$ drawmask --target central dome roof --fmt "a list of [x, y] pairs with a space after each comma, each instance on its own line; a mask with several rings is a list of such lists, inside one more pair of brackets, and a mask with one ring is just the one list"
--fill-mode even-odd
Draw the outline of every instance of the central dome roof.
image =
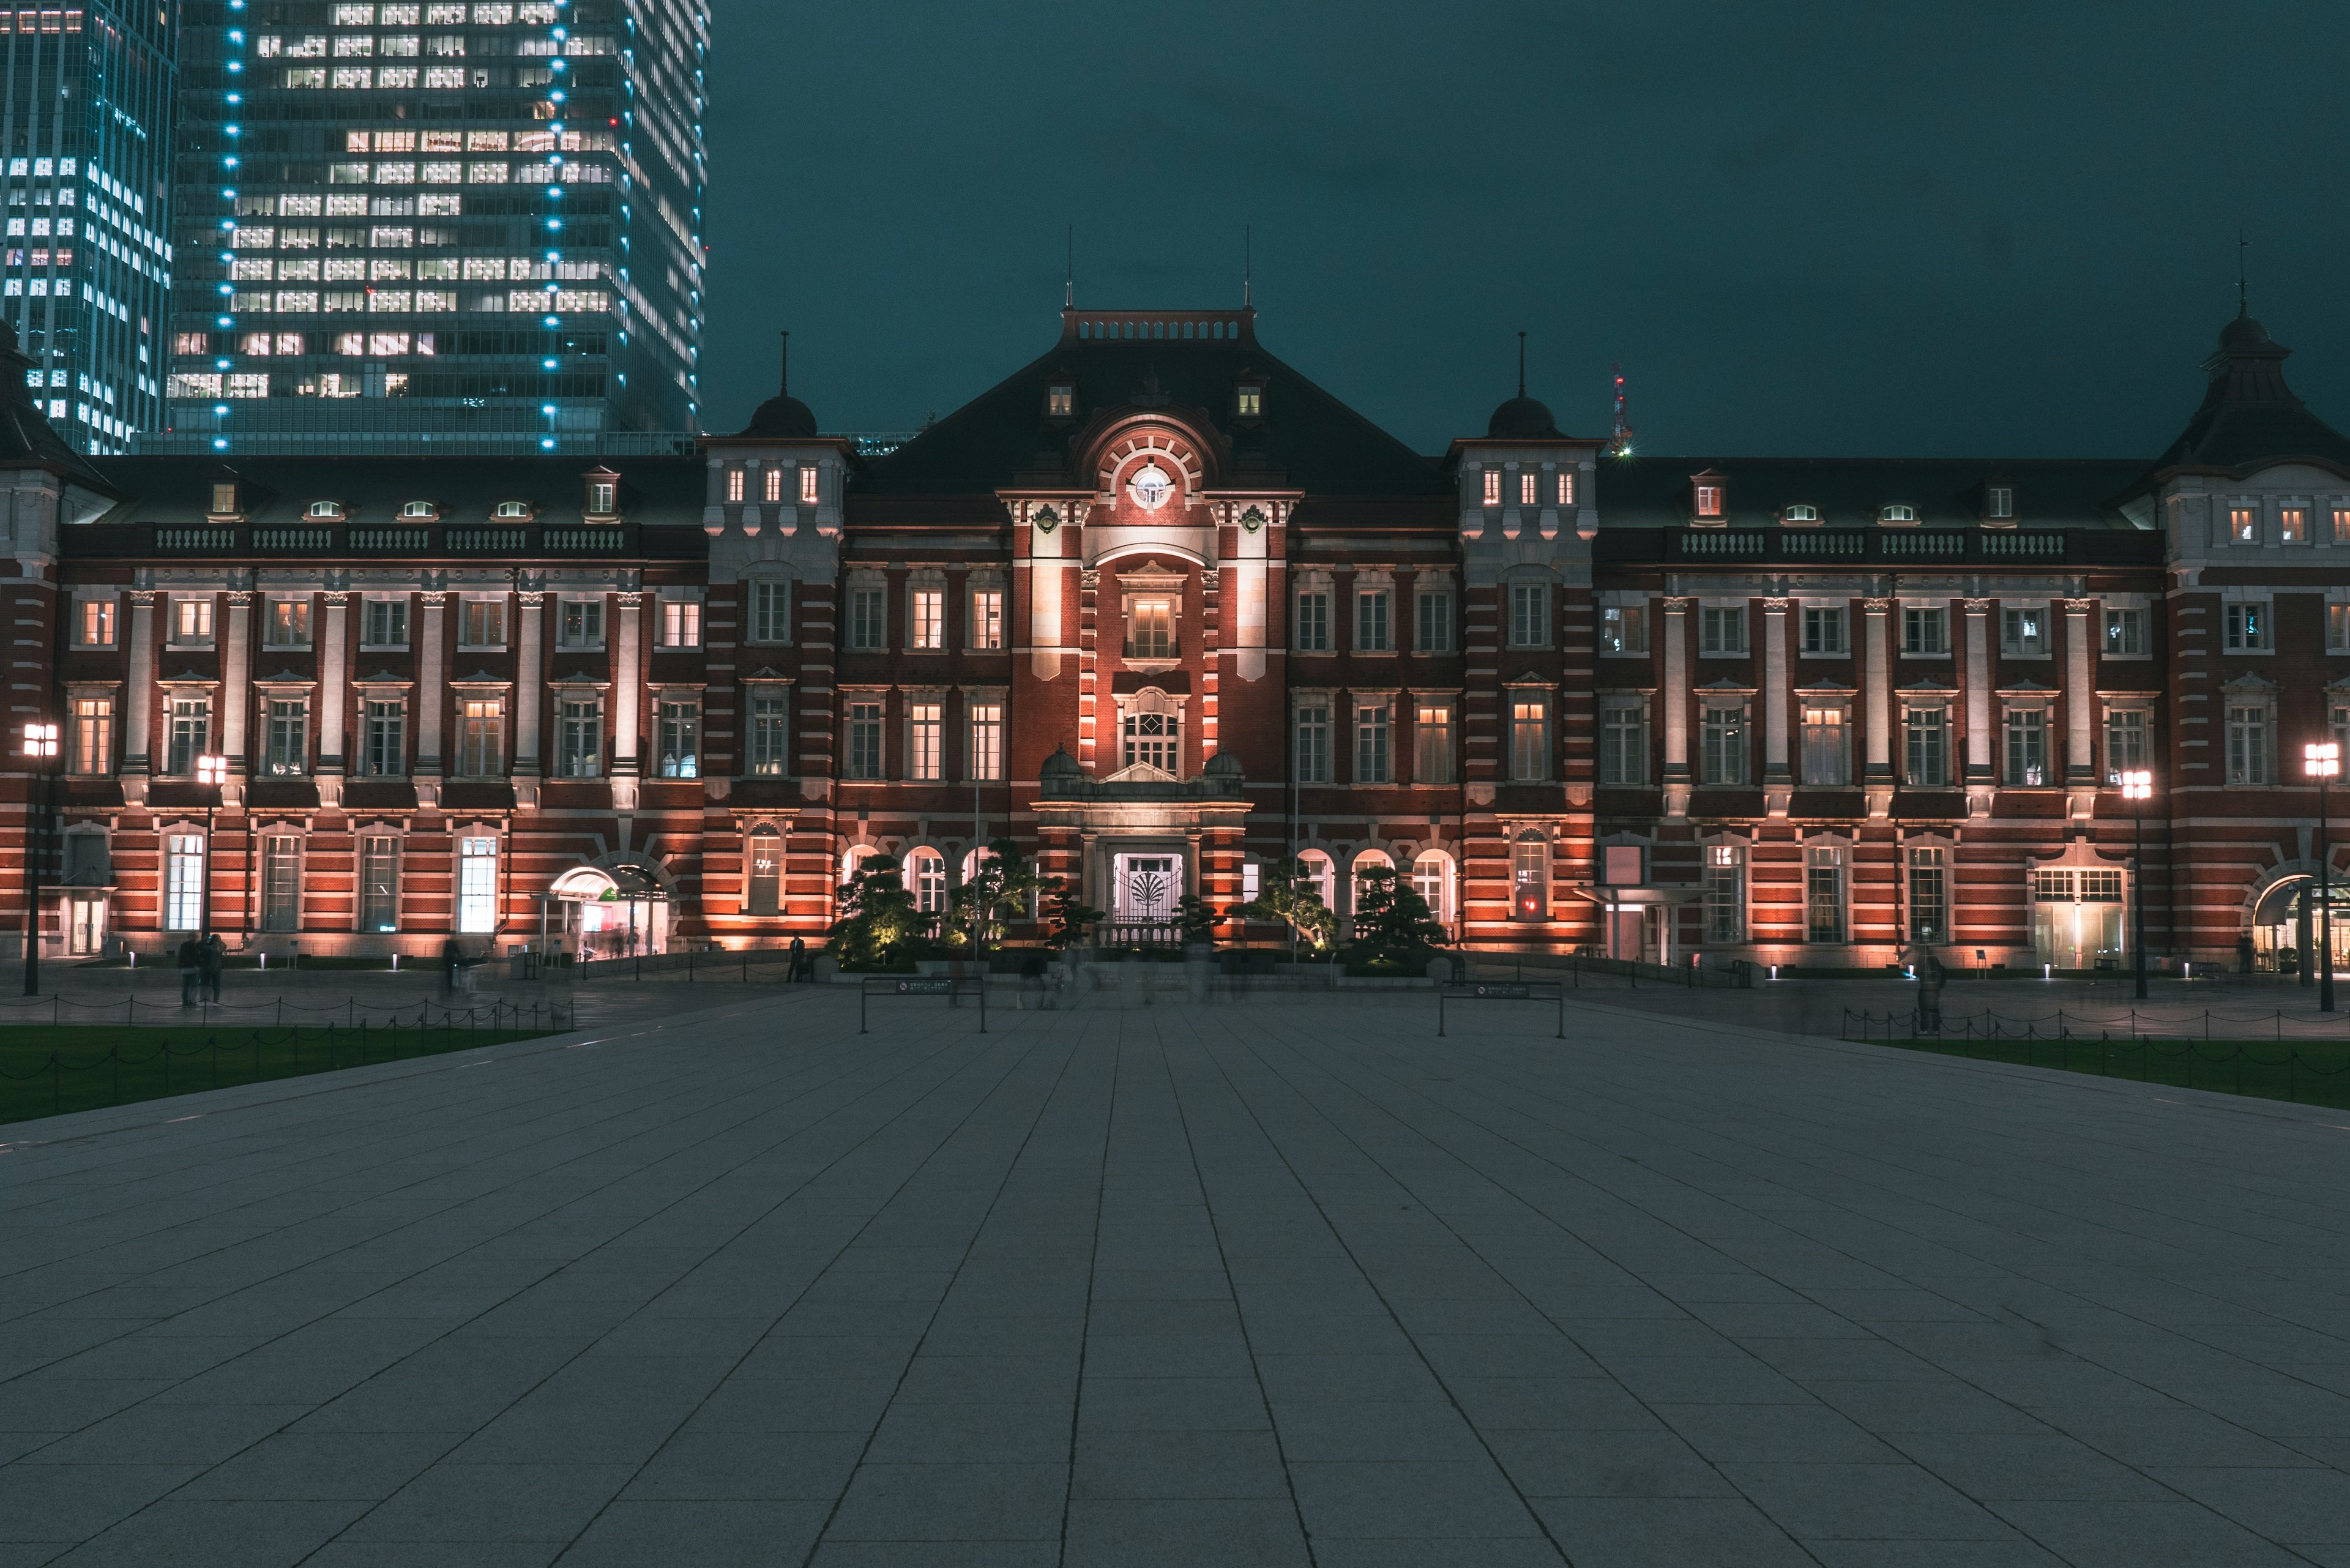
[[1488, 439], [1530, 439], [1556, 437], [1560, 434], [1552, 413], [1543, 402], [1521, 393], [1498, 406], [1489, 420]]

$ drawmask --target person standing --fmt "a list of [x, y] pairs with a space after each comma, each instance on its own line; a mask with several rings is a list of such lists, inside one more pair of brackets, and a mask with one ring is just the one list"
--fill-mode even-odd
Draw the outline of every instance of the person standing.
[[795, 935], [790, 943], [787, 973], [787, 982], [796, 983], [804, 980], [806, 962], [806, 948], [803, 937]]
[[447, 992], [452, 995], [457, 992], [461, 971], [464, 961], [464, 952], [463, 945], [455, 935], [452, 934], [444, 942], [442, 953], [444, 970], [444, 981]]
[[180, 945], [177, 955], [182, 987], [182, 1007], [194, 1007], [197, 1003], [201, 978], [202, 950], [198, 939], [192, 933]]
[[221, 988], [225, 952], [224, 944], [218, 932], [206, 935], [201, 946], [199, 968], [203, 992], [206, 1001], [215, 1003], [221, 1001]]

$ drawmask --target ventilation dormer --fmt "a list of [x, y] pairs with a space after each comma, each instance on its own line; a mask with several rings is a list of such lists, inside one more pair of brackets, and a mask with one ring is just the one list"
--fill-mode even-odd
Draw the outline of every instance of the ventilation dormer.
[[1690, 476], [1690, 515], [1692, 526], [1718, 527], [1726, 525], [1727, 514], [1726, 477], [1711, 470]]
[[525, 523], [532, 521], [536, 514], [536, 509], [532, 503], [523, 500], [505, 500], [495, 503], [491, 515], [494, 521]]
[[401, 521], [411, 523], [428, 523], [437, 521], [440, 515], [440, 508], [436, 503], [427, 500], [411, 500], [402, 504], [399, 515]]
[[586, 474], [583, 514], [587, 520], [596, 522], [618, 522], [620, 516], [620, 475], [608, 469], [598, 469]]
[[244, 514], [242, 487], [234, 476], [223, 476], [214, 480], [210, 488], [210, 504], [207, 514], [208, 521], [217, 524], [239, 522]]
[[1235, 383], [1233, 412], [1236, 419], [1243, 421], [1258, 421], [1264, 416], [1265, 378], [1253, 373], [1244, 373]]

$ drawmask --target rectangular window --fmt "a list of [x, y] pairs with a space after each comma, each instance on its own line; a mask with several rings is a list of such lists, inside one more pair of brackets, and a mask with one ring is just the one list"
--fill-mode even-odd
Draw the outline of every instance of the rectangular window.
[[499, 776], [504, 772], [503, 699], [466, 699], [460, 704], [457, 773], [461, 777], [485, 778]]
[[396, 777], [405, 774], [405, 702], [400, 700], [372, 701], [366, 702], [361, 771], [368, 777]]
[[1915, 787], [1946, 787], [1949, 783], [1949, 739], [1947, 710], [1939, 707], [1920, 707], [1907, 709], [1904, 718], [1905, 742], [1905, 780]]
[[1122, 713], [1122, 766], [1147, 765], [1172, 774], [1180, 774], [1180, 717], [1176, 711], [1145, 711], [1131, 707]]
[[968, 705], [967, 775], [971, 781], [993, 782], [1003, 778], [1003, 707], [1000, 701], [974, 701]]
[[2295, 545], [2306, 542], [2306, 512], [2300, 507], [2287, 507], [2280, 511], [2280, 539], [2282, 544]]
[[166, 872], [165, 926], [169, 930], [192, 932], [199, 929], [203, 922], [203, 905], [205, 867], [204, 840], [201, 835], [176, 834], [166, 836]]
[[850, 590], [849, 648], [860, 650], [879, 650], [886, 646], [886, 590], [879, 587], [855, 587]]
[[1738, 656], [1747, 653], [1745, 607], [1702, 607], [1700, 612], [1700, 654], [1710, 656]]
[[725, 472], [725, 501], [729, 504], [740, 504], [745, 500], [746, 473], [738, 466], [730, 466]]
[[1842, 943], [1846, 939], [1844, 884], [1844, 852], [1840, 846], [1814, 846], [1806, 850], [1806, 939], [1813, 943]]
[[1355, 719], [1357, 751], [1354, 783], [1390, 783], [1390, 710], [1385, 700], [1368, 700], [1357, 702]]
[[1695, 512], [1697, 516], [1703, 518], [1718, 518], [1723, 516], [1722, 489], [1720, 485], [1700, 484], [1695, 487]]
[[908, 711], [908, 746], [906, 776], [910, 779], [930, 781], [942, 778], [942, 705], [934, 701], [919, 701], [910, 704]]
[[398, 857], [399, 839], [391, 835], [368, 835], [360, 842], [360, 891], [359, 930], [370, 932], [390, 932], [398, 930]]
[[1617, 701], [1605, 703], [1600, 710], [1600, 784], [1617, 785], [1638, 785], [1646, 784], [1645, 747], [1647, 733], [1644, 707], [1636, 701]]
[[2333, 542], [2338, 545], [2350, 544], [2350, 508], [2337, 508], [2332, 511], [2332, 531]]
[[1511, 724], [1511, 779], [1515, 782], [1537, 782], [1548, 778], [1549, 752], [1546, 701], [1541, 698], [1519, 697], [1513, 700]]
[[882, 777], [883, 707], [878, 701], [849, 703], [847, 727], [847, 777], [858, 780], [877, 780]]
[[1296, 600], [1295, 648], [1302, 651], [1327, 651], [1330, 647], [1329, 608], [1330, 595], [1326, 591], [1299, 592]]
[[2341, 757], [2350, 757], [2350, 705], [2336, 703], [2329, 706], [2329, 737], [2340, 749]]
[[1418, 639], [1415, 647], [1421, 653], [1449, 653], [1453, 646], [1453, 597], [1448, 590], [1420, 590], [1417, 596]]
[[1539, 504], [1539, 475], [1533, 472], [1523, 472], [1519, 477], [1519, 504], [1523, 506], [1532, 507]]
[[751, 697], [749, 711], [748, 773], [754, 776], [786, 777], [790, 772], [787, 749], [789, 706], [787, 694], [761, 691]]
[[269, 777], [296, 777], [307, 772], [307, 699], [272, 697], [266, 701], [265, 773]]
[[675, 649], [700, 648], [702, 639], [702, 604], [694, 599], [663, 599], [660, 603], [661, 614], [660, 647]]
[[2230, 704], [2226, 711], [2226, 733], [2228, 782], [2232, 784], [2263, 784], [2270, 782], [2268, 733], [2269, 717], [2266, 704]]
[[305, 597], [270, 597], [265, 602], [264, 611], [264, 645], [270, 649], [304, 649], [311, 645], [310, 600]]
[[658, 762], [659, 777], [686, 780], [699, 777], [699, 742], [702, 715], [698, 699], [664, 699], [660, 705], [660, 751]]
[[1570, 472], [1559, 472], [1555, 478], [1555, 504], [1562, 508], [1575, 504], [1575, 474]]
[[2014, 493], [2012, 487], [1993, 485], [1988, 488], [1986, 515], [1993, 520], [2009, 520], [2014, 517]]
[[1648, 651], [1645, 607], [1606, 607], [1600, 611], [1599, 653], [1608, 656], [1645, 655]]
[[750, 614], [749, 640], [759, 643], [782, 643], [789, 640], [789, 581], [756, 580], [748, 585]]
[[1415, 713], [1415, 782], [1446, 785], [1454, 782], [1454, 750], [1452, 710], [1449, 704], [1423, 702], [1417, 704]]
[[972, 591], [970, 597], [970, 641], [972, 650], [995, 651], [1003, 649], [1003, 592], [998, 588], [978, 588]]
[[496, 598], [466, 598], [460, 602], [460, 646], [471, 649], [501, 649], [504, 642], [504, 600]]
[[562, 598], [558, 606], [557, 643], [560, 648], [577, 649], [601, 649], [604, 639], [603, 615], [605, 603], [600, 597], [589, 598]]
[[458, 928], [461, 933], [489, 933], [497, 927], [497, 893], [496, 839], [489, 836], [470, 836], [461, 839], [458, 897]]
[[2231, 508], [2229, 513], [2229, 537], [2235, 543], [2255, 544], [2259, 542], [2258, 511], [2252, 508]]
[[1704, 900], [1706, 940], [1711, 943], [1734, 943], [1745, 940], [1745, 847], [1739, 845], [1714, 845], [1706, 846]]
[[815, 466], [803, 466], [798, 469], [799, 480], [798, 504], [805, 505], [816, 505], [819, 499], [818, 471]]
[[777, 467], [769, 467], [764, 473], [763, 499], [766, 504], [779, 504], [784, 500], [783, 486], [783, 471]]
[[1487, 506], [1498, 506], [1502, 501], [1502, 473], [1499, 469], [1488, 468], [1482, 472], [1482, 504]]
[[2147, 652], [2144, 612], [2137, 609], [2108, 608], [2105, 614], [2105, 651], [2107, 656], [2138, 656]]
[[1847, 784], [1846, 752], [1846, 711], [1841, 705], [1806, 703], [1802, 709], [1802, 782], [1808, 787], [1841, 787]]
[[1315, 784], [1328, 783], [1330, 775], [1330, 717], [1326, 700], [1301, 701], [1295, 711], [1295, 774], [1300, 783]]
[[1903, 653], [1914, 657], [1941, 657], [1949, 652], [1947, 631], [1947, 611], [1939, 607], [1906, 607], [1903, 611]]
[[910, 591], [910, 649], [932, 651], [944, 649], [943, 591], [936, 588], [916, 588]]
[[75, 774], [102, 776], [111, 773], [111, 739], [112, 699], [106, 697], [86, 697], [74, 700], [74, 724], [70, 767]]
[[291, 932], [299, 929], [299, 839], [289, 835], [267, 835], [263, 837], [261, 876], [261, 929], [267, 932]]
[[1128, 659], [1166, 659], [1175, 658], [1174, 607], [1172, 599], [1162, 597], [1139, 597], [1129, 601], [1125, 654]]
[[1393, 647], [1391, 619], [1392, 596], [1387, 589], [1359, 591], [1356, 596], [1357, 618], [1355, 647], [1357, 651], [1388, 651]]
[[1805, 607], [1803, 612], [1804, 638], [1803, 651], [1808, 656], [1833, 656], [1846, 653], [1846, 612], [1840, 608]]
[[1546, 585], [1536, 583], [1516, 583], [1510, 587], [1510, 646], [1516, 648], [1534, 648], [1545, 646], [1549, 640], [1547, 618], [1548, 597]]
[[2012, 709], [2006, 717], [2007, 755], [2006, 783], [2012, 786], [2036, 787], [2049, 784], [2047, 763], [2047, 716], [2045, 709], [2034, 707]]
[[2142, 708], [2109, 708], [2106, 718], [2106, 779], [2109, 784], [2120, 784], [2123, 772], [2149, 769], [2151, 757], [2148, 725], [2149, 713]]
[[781, 913], [783, 845], [782, 836], [771, 831], [761, 831], [749, 838], [746, 898], [746, 912], [754, 916], [773, 916]]
[[2235, 652], [2264, 650], [2270, 647], [2268, 606], [2264, 603], [2237, 602], [2225, 605], [2225, 649]]
[[172, 602], [172, 642], [177, 645], [203, 645], [212, 641], [213, 602], [210, 597], [175, 598]]
[[2043, 607], [2006, 608], [2002, 613], [2002, 654], [2012, 657], [2039, 657], [2046, 652], [2046, 630], [2047, 614]]
[[2329, 652], [2350, 652], [2350, 604], [2329, 604], [2326, 607], [2326, 648]]
[[370, 598], [364, 601], [362, 647], [396, 649], [407, 647], [409, 602], [404, 598]]
[[591, 780], [600, 775], [601, 746], [600, 701], [595, 698], [561, 700], [557, 708], [557, 777]]
[[80, 645], [87, 647], [111, 647], [115, 640], [115, 602], [110, 599], [86, 599], [79, 602], [76, 638]]
[[1909, 850], [1908, 937], [1913, 943], [1932, 944], [1946, 942], [1949, 939], [1945, 853], [1940, 847], [1918, 846]]
[[1746, 784], [1749, 775], [1747, 719], [1744, 707], [1708, 706], [1701, 714], [1700, 783], [1711, 785], [1737, 785]]
[[172, 776], [189, 777], [195, 774], [197, 759], [210, 752], [210, 700], [203, 697], [174, 697], [171, 702], [166, 771]]

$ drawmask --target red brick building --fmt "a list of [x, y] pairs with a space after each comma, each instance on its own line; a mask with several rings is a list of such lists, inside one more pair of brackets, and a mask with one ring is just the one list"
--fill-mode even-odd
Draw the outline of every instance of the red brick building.
[[[1045, 354], [891, 452], [868, 459], [785, 393], [692, 458], [80, 460], [39, 419], [9, 348], [0, 444], [16, 544], [10, 722], [61, 727], [58, 776], [12, 775], [8, 853], [45, 820], [38, 878], [47, 951], [165, 947], [204, 917], [233, 942], [317, 951], [435, 950], [445, 936], [610, 950], [816, 938], [858, 857], [897, 854], [919, 898], [940, 908], [987, 840], [1014, 836], [1126, 929], [1163, 929], [1185, 892], [1231, 905], [1278, 858], [1305, 858], [1343, 916], [1364, 864], [1395, 865], [1468, 944], [1877, 965], [1919, 941], [2010, 964], [2120, 962], [2138, 888], [2119, 772], [2147, 768], [2146, 924], [2157, 952], [2295, 962], [2318, 824], [2301, 746], [2350, 736], [2350, 444], [2294, 400], [2258, 323], [2230, 323], [2187, 431], [2152, 461], [1662, 459], [1567, 433], [1523, 393], [1440, 455], [1410, 451], [1266, 351], [1246, 310], [1068, 311]], [[0, 904], [24, 914], [21, 857]]]

